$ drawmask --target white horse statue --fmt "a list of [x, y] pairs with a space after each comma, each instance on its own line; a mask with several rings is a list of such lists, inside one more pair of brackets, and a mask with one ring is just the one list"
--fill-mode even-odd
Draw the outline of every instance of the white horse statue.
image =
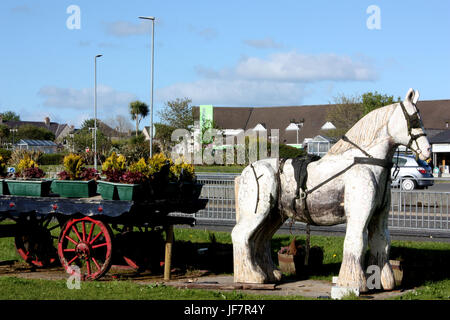
[[281, 273], [272, 261], [270, 243], [273, 235], [288, 218], [314, 225], [328, 226], [347, 223], [343, 252], [343, 258], [336, 286], [357, 289], [361, 292], [368, 291], [362, 260], [368, 243], [370, 247], [370, 264], [379, 266], [381, 273], [381, 284], [384, 290], [392, 290], [395, 284], [393, 272], [389, 262], [390, 238], [387, 225], [390, 205], [390, 170], [393, 156], [397, 147], [401, 145], [408, 147], [424, 160], [430, 158], [430, 148], [416, 104], [419, 97], [419, 92], [410, 88], [403, 102], [393, 104], [374, 110], [361, 119], [320, 160], [308, 163], [305, 189], [299, 189], [296, 178], [296, 170], [292, 158], [280, 163], [278, 159], [270, 159], [260, 160], [246, 167], [239, 178], [236, 203], [237, 222], [232, 232], [234, 256], [234, 281], [246, 283], [267, 283], [281, 280]]

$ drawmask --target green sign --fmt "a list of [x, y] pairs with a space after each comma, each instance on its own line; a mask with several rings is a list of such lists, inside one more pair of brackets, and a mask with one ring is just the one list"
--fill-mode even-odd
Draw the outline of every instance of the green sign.
[[201, 105], [199, 106], [200, 110], [200, 114], [199, 118], [200, 124], [200, 128], [202, 131], [211, 127], [213, 122], [213, 105]]

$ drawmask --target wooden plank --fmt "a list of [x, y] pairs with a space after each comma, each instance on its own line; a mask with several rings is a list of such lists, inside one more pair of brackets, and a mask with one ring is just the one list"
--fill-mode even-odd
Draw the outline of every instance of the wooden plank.
[[174, 236], [173, 238], [173, 225], [168, 225], [166, 228], [166, 237], [165, 254], [164, 275], [164, 280], [170, 280], [171, 276], [170, 272], [171, 268], [172, 248]]
[[178, 288], [193, 289], [200, 289], [223, 290], [276, 290], [276, 284], [268, 284], [246, 283], [228, 283], [230, 284], [222, 283], [194, 282], [186, 282], [182, 283], [176, 282], [170, 283], [165, 283], [165, 285], [173, 286]]

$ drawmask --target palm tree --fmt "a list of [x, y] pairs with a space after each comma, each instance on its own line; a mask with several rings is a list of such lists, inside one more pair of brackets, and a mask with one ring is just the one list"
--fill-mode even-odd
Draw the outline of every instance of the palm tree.
[[136, 137], [138, 136], [139, 128], [139, 124], [141, 120], [147, 116], [149, 112], [149, 108], [147, 104], [138, 100], [134, 101], [129, 104], [129, 108], [131, 116], [131, 119], [136, 121]]

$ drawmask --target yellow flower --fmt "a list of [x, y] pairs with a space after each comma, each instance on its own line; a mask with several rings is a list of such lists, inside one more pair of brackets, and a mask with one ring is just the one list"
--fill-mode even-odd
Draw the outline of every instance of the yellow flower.
[[70, 178], [70, 179], [75, 180], [79, 178], [82, 171], [81, 170], [84, 164], [84, 160], [82, 156], [74, 154], [70, 154], [66, 156], [65, 156], [63, 161], [64, 165], [64, 170], [69, 174]]
[[117, 155], [114, 151], [105, 161], [102, 166], [102, 171], [106, 171], [110, 169], [122, 171], [126, 169], [126, 160], [125, 156], [121, 155]]
[[150, 169], [146, 162], [144, 158], [141, 158], [139, 161], [134, 163], [130, 165], [129, 170], [131, 172], [139, 172], [141, 173], [148, 178], [150, 175]]
[[38, 168], [38, 164], [27, 155], [24, 158], [19, 161], [18, 168], [17, 168], [19, 172], [29, 168]]

